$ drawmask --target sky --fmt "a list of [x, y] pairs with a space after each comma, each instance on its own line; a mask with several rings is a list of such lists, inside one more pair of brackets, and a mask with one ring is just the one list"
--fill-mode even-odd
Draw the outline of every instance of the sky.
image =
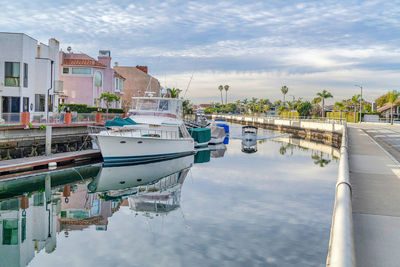
[[43, 43], [53, 37], [60, 41], [61, 48], [65, 51], [70, 45], [73, 52], [82, 52], [96, 58], [99, 50], [111, 50], [112, 59], [125, 66], [148, 65], [150, 74], [159, 80], [162, 86], [186, 89], [191, 81], [186, 97], [197, 103], [221, 102], [218, 85], [229, 84], [228, 101], [254, 97], [275, 100], [282, 99], [280, 88], [284, 85], [289, 86], [288, 99], [296, 98], [311, 99], [319, 92], [325, 89], [331, 92], [335, 98], [326, 101], [330, 104], [361, 92], [355, 84], [362, 85], [365, 99], [370, 101], [390, 90], [399, 89], [400, 77], [398, 70], [400, 65], [400, 3], [393, 1], [222, 1], [201, 0], [197, 1], [136, 1], [120, 0], [80, 1], [72, 0], [64, 1], [44, 0], [16, 1], [2, 0], [2, 12], [0, 16], [0, 32], [23, 32]]

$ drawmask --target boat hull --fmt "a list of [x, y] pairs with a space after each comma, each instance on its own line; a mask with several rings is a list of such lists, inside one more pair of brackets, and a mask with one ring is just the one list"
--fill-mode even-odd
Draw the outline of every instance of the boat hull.
[[114, 136], [97, 135], [96, 138], [102, 154], [105, 166], [114, 166], [122, 164], [143, 163], [176, 158], [194, 154], [194, 142], [192, 138], [169, 139], [134, 137]]

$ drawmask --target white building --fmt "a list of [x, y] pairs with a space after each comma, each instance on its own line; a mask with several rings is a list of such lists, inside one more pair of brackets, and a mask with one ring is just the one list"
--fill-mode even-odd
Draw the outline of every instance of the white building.
[[62, 84], [59, 80], [59, 59], [58, 55], [59, 51], [59, 42], [53, 38], [49, 40], [48, 45], [43, 44], [23, 33], [0, 33], [0, 94], [1, 98], [0, 105], [0, 109], [1, 117], [7, 121], [19, 121], [19, 116], [20, 112], [30, 112], [32, 117], [34, 113], [43, 114], [57, 110], [57, 92], [62, 91]]

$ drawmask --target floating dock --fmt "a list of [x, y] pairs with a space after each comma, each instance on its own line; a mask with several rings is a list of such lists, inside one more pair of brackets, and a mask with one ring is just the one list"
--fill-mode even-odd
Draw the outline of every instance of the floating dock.
[[58, 163], [62, 163], [79, 160], [88, 159], [94, 159], [101, 158], [100, 150], [88, 149], [90, 150], [84, 150], [80, 151], [52, 154], [48, 156], [41, 156], [24, 158], [20, 158], [0, 161], [0, 175], [4, 173], [11, 172], [15, 172], [27, 170], [37, 167], [47, 167], [49, 163], [54, 162]]

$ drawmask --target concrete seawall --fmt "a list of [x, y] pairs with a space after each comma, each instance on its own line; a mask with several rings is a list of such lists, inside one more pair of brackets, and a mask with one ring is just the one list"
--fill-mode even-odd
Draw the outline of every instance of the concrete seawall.
[[228, 115], [220, 116], [212, 115], [212, 119], [218, 117], [222, 117], [229, 122], [239, 123], [245, 125], [252, 125], [268, 129], [276, 130], [293, 134], [296, 136], [304, 138], [309, 140], [321, 142], [339, 148], [341, 144], [341, 141], [344, 125], [334, 121], [326, 122], [313, 120], [286, 119], [263, 117], [258, 117], [235, 115]]
[[[340, 122], [330, 121], [323, 122], [311, 120], [286, 119], [259, 117], [253, 117], [232, 115], [222, 116], [228, 121], [248, 125], [253, 125], [261, 127], [290, 133], [315, 141], [322, 141], [326, 144], [340, 148], [340, 161], [338, 171], [338, 177], [336, 186], [334, 207], [333, 211], [330, 238], [326, 266], [343, 267], [351, 267], [356, 266], [352, 208], [352, 190], [350, 182], [347, 125]], [[213, 119], [217, 116], [212, 116]]]

